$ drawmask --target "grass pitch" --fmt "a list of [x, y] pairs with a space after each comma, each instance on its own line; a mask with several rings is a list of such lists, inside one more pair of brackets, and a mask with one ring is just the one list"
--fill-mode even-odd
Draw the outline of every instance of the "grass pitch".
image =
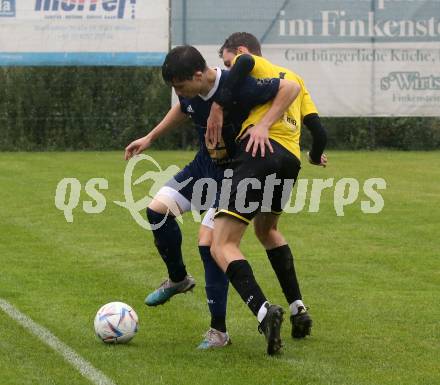
[[[0, 153], [0, 296], [46, 328], [119, 385], [158, 384], [174, 385], [219, 384], [261, 385], [302, 384], [373, 385], [431, 385], [438, 384], [440, 299], [440, 267], [438, 246], [440, 153], [360, 152], [335, 152], [329, 154], [329, 167], [322, 169], [304, 163], [300, 178], [357, 178], [361, 186], [358, 200], [345, 209], [345, 216], [337, 217], [333, 205], [333, 188], [323, 191], [319, 213], [309, 213], [306, 206], [301, 213], [284, 215], [281, 220], [281, 228], [293, 249], [304, 298], [314, 319], [313, 336], [299, 342], [289, 339], [290, 325], [286, 319], [282, 333], [285, 346], [279, 357], [266, 357], [264, 338], [258, 334], [254, 317], [231, 287], [228, 308], [228, 327], [234, 344], [224, 349], [202, 353], [195, 349], [210, 324], [204, 296], [203, 268], [197, 250], [198, 225], [187, 213], [183, 224], [185, 265], [198, 282], [194, 294], [177, 296], [164, 306], [147, 309], [142, 299], [165, 278], [165, 268], [154, 247], [151, 234], [137, 225], [128, 211], [112, 203], [123, 200], [123, 175], [125, 166], [122, 151], [105, 153]], [[90, 383], [56, 353], [0, 311], [0, 385], [49, 384], [86, 384]], [[140, 318], [140, 332], [129, 345], [108, 346], [98, 342], [93, 331], [93, 318], [100, 305], [115, 300], [124, 301], [134, 307]], [[242, 245], [260, 284], [271, 301], [287, 306], [264, 252], [249, 229]], [[62, 212], [55, 208], [54, 198], [57, 183], [64, 177], [76, 177], [82, 184], [81, 200], [73, 213], [73, 223], [67, 223]], [[386, 179], [388, 189], [380, 191], [386, 204], [379, 214], [362, 214], [359, 201], [367, 199], [362, 190], [363, 181], [374, 176]], [[107, 178], [110, 187], [102, 192], [108, 204], [101, 214], [85, 214], [82, 202], [91, 199], [84, 191], [85, 182], [94, 177]], [[171, 164], [182, 166], [193, 157], [191, 152], [149, 152], [164, 167]], [[138, 200], [145, 193], [146, 184], [133, 189]], [[141, 175], [142, 162], [134, 174]]]

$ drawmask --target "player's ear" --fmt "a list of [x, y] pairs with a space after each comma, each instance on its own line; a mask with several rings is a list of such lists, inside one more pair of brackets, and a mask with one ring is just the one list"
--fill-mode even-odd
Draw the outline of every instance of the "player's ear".
[[237, 54], [248, 54], [249, 52], [248, 48], [244, 46], [239, 46], [237, 49]]
[[201, 71], [196, 71], [193, 76], [193, 80], [197, 80], [198, 81], [202, 80], [203, 76], [203, 72]]

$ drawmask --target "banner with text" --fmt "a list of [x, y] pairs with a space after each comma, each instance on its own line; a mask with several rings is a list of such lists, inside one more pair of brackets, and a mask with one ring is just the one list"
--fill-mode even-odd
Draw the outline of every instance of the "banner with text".
[[440, 116], [440, 0], [273, 0], [269, 2], [264, 0], [243, 1], [225, 0], [220, 3], [212, 0], [174, 1], [172, 3], [172, 45], [191, 44], [199, 48], [210, 65], [222, 65], [217, 52], [228, 35], [238, 31], [246, 31], [254, 34], [262, 43], [264, 56], [275, 63], [290, 69], [302, 76], [321, 114], [327, 116]]
[[0, 0], [0, 65], [101, 65], [156, 66], [161, 65], [169, 46], [169, 0]]

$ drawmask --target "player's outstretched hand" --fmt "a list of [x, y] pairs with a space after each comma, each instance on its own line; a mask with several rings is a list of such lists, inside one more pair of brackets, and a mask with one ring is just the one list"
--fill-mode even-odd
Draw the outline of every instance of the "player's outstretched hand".
[[214, 102], [211, 107], [210, 114], [207, 121], [207, 128], [206, 132], [205, 137], [207, 143], [214, 147], [221, 142], [222, 131], [223, 121], [223, 109], [221, 106]]
[[274, 153], [273, 149], [269, 139], [269, 130], [265, 127], [258, 124], [249, 128], [243, 136], [242, 140], [248, 136], [249, 136], [249, 140], [246, 147], [246, 152], [248, 152], [252, 149], [252, 156], [255, 157], [257, 153], [258, 149], [260, 149], [261, 157], [265, 156], [266, 145], [271, 153]]
[[310, 156], [310, 152], [307, 152], [308, 159], [310, 164], [324, 167], [325, 168], [327, 164], [327, 158], [326, 154], [322, 154], [321, 156], [320, 163], [317, 163], [312, 160]]
[[138, 155], [139, 154], [151, 145], [151, 143], [150, 139], [146, 136], [145, 136], [130, 143], [125, 149], [125, 160], [127, 160], [131, 159], [134, 155]]

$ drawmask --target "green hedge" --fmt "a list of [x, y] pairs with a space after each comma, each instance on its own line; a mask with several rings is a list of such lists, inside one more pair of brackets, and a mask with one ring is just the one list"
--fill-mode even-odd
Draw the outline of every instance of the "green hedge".
[[[65, 150], [106, 150], [123, 148], [132, 140], [141, 136], [159, 122], [170, 107], [170, 89], [162, 81], [159, 68], [83, 67], [14, 67], [0, 69], [0, 151]], [[365, 149], [388, 148], [407, 150], [431, 150], [440, 148], [440, 118], [322, 118], [329, 133], [329, 149]], [[182, 127], [174, 134], [160, 140], [155, 147], [173, 149], [194, 147], [197, 139], [196, 132], [188, 127]], [[305, 128], [301, 143], [307, 148], [310, 144], [310, 136]]]
[[[440, 118], [417, 117], [385, 118], [362, 118], [322, 118], [322, 122], [328, 132], [328, 148], [346, 150], [368, 149], [372, 150], [377, 149], [422, 150], [435, 150], [440, 149]], [[302, 136], [302, 146], [308, 147], [312, 141], [308, 130], [304, 128]]]
[[0, 150], [96, 150], [119, 149], [127, 144], [131, 140], [144, 134], [148, 127], [154, 126], [170, 106], [170, 91], [161, 80], [160, 70], [155, 68], [67, 67], [45, 68], [0, 68]]

